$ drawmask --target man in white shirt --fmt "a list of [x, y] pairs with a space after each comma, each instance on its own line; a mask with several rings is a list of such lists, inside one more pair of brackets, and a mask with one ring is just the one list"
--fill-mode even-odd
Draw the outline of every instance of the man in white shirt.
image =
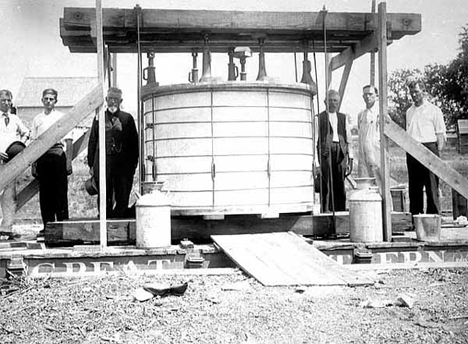
[[337, 112], [340, 104], [341, 99], [339, 93], [335, 90], [329, 90], [325, 102], [327, 106], [327, 110], [318, 115], [317, 132], [317, 159], [316, 164], [320, 166], [320, 188], [322, 212], [339, 211], [344, 211], [346, 204], [345, 177], [351, 173], [353, 162], [352, 153], [349, 145], [351, 138], [347, 116], [343, 113]]
[[[61, 141], [56, 143], [43, 155], [38, 159], [33, 167], [34, 175], [39, 179], [39, 199], [41, 212], [44, 228], [48, 222], [62, 221], [69, 218], [68, 207], [68, 181], [67, 176], [72, 173], [71, 156], [67, 156], [64, 150], [65, 144]], [[55, 109], [58, 95], [57, 91], [53, 89], [44, 89], [42, 96], [42, 102], [45, 110], [34, 117], [32, 127], [32, 140], [36, 139], [59, 120], [64, 114]], [[72, 140], [68, 136], [65, 140], [67, 146], [72, 144]]]
[[[11, 158], [7, 152], [9, 147], [15, 142], [20, 141], [25, 138], [27, 139], [29, 134], [29, 129], [25, 126], [17, 115], [11, 113], [12, 93], [8, 90], [0, 90], [0, 169], [0, 174], [1, 174], [6, 164]], [[3, 216], [0, 228], [0, 236], [7, 236], [9, 240], [16, 237], [20, 236], [13, 233], [12, 228], [16, 211], [16, 180], [6, 187], [0, 197]]]
[[[422, 81], [409, 81], [408, 86], [413, 103], [406, 113], [406, 129], [409, 135], [422, 144], [438, 156], [443, 148], [446, 140], [446, 130], [443, 115], [440, 109], [428, 101], [426, 97], [425, 86]], [[409, 191], [410, 212], [415, 215], [424, 213], [423, 187], [426, 191], [426, 200], [427, 206], [426, 213], [431, 214], [440, 214], [440, 205], [438, 191], [439, 182], [437, 176], [415, 159], [411, 155], [407, 154], [407, 160]]]
[[378, 88], [372, 85], [367, 85], [363, 87], [363, 98], [367, 108], [358, 113], [358, 178], [367, 178], [365, 177], [375, 178], [375, 182], [379, 188], [381, 197], [388, 200], [393, 208], [390, 190], [388, 187], [385, 197], [382, 193], [382, 182], [380, 144], [380, 116], [378, 108], [376, 104], [378, 97]]
[[381, 186], [380, 159], [380, 133], [379, 114], [378, 109], [374, 106], [378, 97], [378, 91], [376, 87], [371, 85], [367, 85], [363, 87], [363, 98], [367, 108], [358, 113], [358, 131], [359, 135], [358, 142], [358, 177], [375, 177], [377, 185]]

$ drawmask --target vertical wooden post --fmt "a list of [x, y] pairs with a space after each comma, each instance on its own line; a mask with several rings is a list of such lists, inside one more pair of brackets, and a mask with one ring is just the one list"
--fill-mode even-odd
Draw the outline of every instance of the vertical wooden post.
[[[323, 8], [320, 13], [323, 16], [322, 21], [323, 19], [322, 27], [323, 31], [324, 47], [325, 69], [325, 92], [326, 93], [328, 92], [332, 77], [332, 70], [330, 64], [330, 55], [327, 50], [327, 34], [326, 17], [328, 12], [325, 7], [325, 5], [324, 4]], [[325, 100], [326, 98], [326, 94], [325, 94]], [[327, 109], [328, 111], [328, 107], [327, 105]]]
[[384, 127], [385, 119], [388, 115], [387, 98], [388, 94], [387, 89], [387, 23], [386, 2], [381, 2], [378, 7], [378, 37], [379, 53], [378, 57], [379, 73], [379, 85], [380, 91], [379, 102], [380, 124], [380, 134], [381, 148], [380, 146], [381, 157], [382, 189], [383, 228], [383, 236], [385, 241], [391, 241], [392, 234], [391, 213], [391, 199], [387, 199], [386, 195], [390, 194], [389, 190], [390, 182], [388, 160], [388, 140], [384, 133]]
[[107, 87], [109, 88], [112, 86], [111, 81], [112, 66], [111, 55], [109, 51], [108, 47], [105, 46], [104, 49], [104, 54], [105, 58], [104, 59], [104, 63], [105, 69], [104, 78], [107, 82]]
[[325, 91], [327, 92], [329, 89], [332, 82], [332, 71], [330, 63], [330, 53], [326, 52], [325, 55], [325, 87], [326, 87]]
[[[375, 52], [374, 49], [371, 53], [370, 60], [370, 85], [376, 86], [375, 85]], [[376, 0], [372, 0], [371, 10], [372, 14], [375, 14], [376, 10]]]
[[[106, 182], [106, 160], [105, 137], [105, 113], [101, 105], [96, 111], [99, 119], [99, 196], [100, 232], [100, 246], [101, 250], [105, 250], [107, 247], [106, 202], [107, 197]], [[104, 96], [104, 48], [102, 22], [102, 0], [96, 0], [96, 30], [97, 38], [96, 42], [97, 46], [97, 66], [99, 83], [102, 88]]]
[[145, 179], [144, 162], [144, 158], [143, 154], [144, 150], [144, 120], [143, 116], [141, 96], [142, 78], [142, 57], [141, 50], [140, 33], [140, 29], [141, 7], [137, 4], [134, 8], [136, 12], [137, 36], [137, 102], [137, 111], [139, 142], [139, 190], [140, 194], [143, 194], [143, 183], [142, 183]]
[[114, 87], [118, 87], [117, 76], [117, 53], [111, 53], [111, 58], [112, 72], [111, 85]]

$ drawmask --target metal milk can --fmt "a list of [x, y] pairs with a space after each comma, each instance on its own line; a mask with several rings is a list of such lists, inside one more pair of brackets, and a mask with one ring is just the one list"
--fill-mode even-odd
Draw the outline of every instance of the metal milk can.
[[357, 189], [350, 195], [349, 200], [350, 237], [351, 242], [383, 242], [382, 210], [382, 200], [377, 186], [373, 186], [372, 183], [375, 178], [357, 178], [355, 180], [357, 184]]
[[162, 247], [171, 245], [171, 228], [170, 203], [169, 199], [163, 191], [161, 193], [162, 183], [156, 182], [143, 182], [143, 195], [136, 201], [136, 247], [141, 248]]

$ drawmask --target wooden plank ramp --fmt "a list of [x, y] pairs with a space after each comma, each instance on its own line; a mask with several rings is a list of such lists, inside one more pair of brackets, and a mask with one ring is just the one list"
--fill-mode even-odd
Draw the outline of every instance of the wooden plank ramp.
[[229, 235], [213, 235], [212, 239], [240, 268], [266, 286], [313, 285], [336, 285], [353, 286], [374, 284], [373, 280], [354, 271], [349, 270], [304, 241], [301, 237], [292, 232], [278, 232], [272, 233]]

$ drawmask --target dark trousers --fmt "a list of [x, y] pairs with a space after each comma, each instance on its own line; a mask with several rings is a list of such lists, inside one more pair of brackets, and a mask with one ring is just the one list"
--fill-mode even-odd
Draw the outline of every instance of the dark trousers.
[[338, 211], [345, 211], [346, 195], [344, 179], [345, 179], [344, 155], [338, 142], [331, 145], [330, 154], [325, 157], [323, 155], [320, 163], [321, 169], [321, 200], [322, 212], [329, 212], [333, 210]]
[[[132, 167], [126, 166], [120, 161], [116, 161], [112, 155], [106, 155], [106, 215], [110, 218], [124, 218], [129, 216], [129, 201], [130, 195], [133, 185], [133, 179], [135, 171]], [[99, 184], [99, 168], [97, 162], [93, 172], [96, 179], [97, 186]], [[98, 210], [99, 208], [99, 196], [98, 198]]]
[[37, 171], [39, 183], [39, 200], [42, 220], [45, 228], [45, 226], [48, 222], [61, 221], [65, 220], [69, 218], [68, 205], [68, 185], [66, 163], [66, 155], [62, 151], [62, 154], [50, 153], [45, 153], [37, 162]]
[[[409, 190], [410, 212], [411, 214], [415, 215], [424, 213], [424, 200], [423, 187], [426, 191], [426, 201], [427, 205], [426, 214], [440, 214], [440, 207], [438, 190], [439, 182], [438, 177], [425, 167], [418, 161], [407, 153], [407, 160], [408, 178]], [[424, 143], [422, 144], [438, 156], [439, 155], [436, 143]]]

